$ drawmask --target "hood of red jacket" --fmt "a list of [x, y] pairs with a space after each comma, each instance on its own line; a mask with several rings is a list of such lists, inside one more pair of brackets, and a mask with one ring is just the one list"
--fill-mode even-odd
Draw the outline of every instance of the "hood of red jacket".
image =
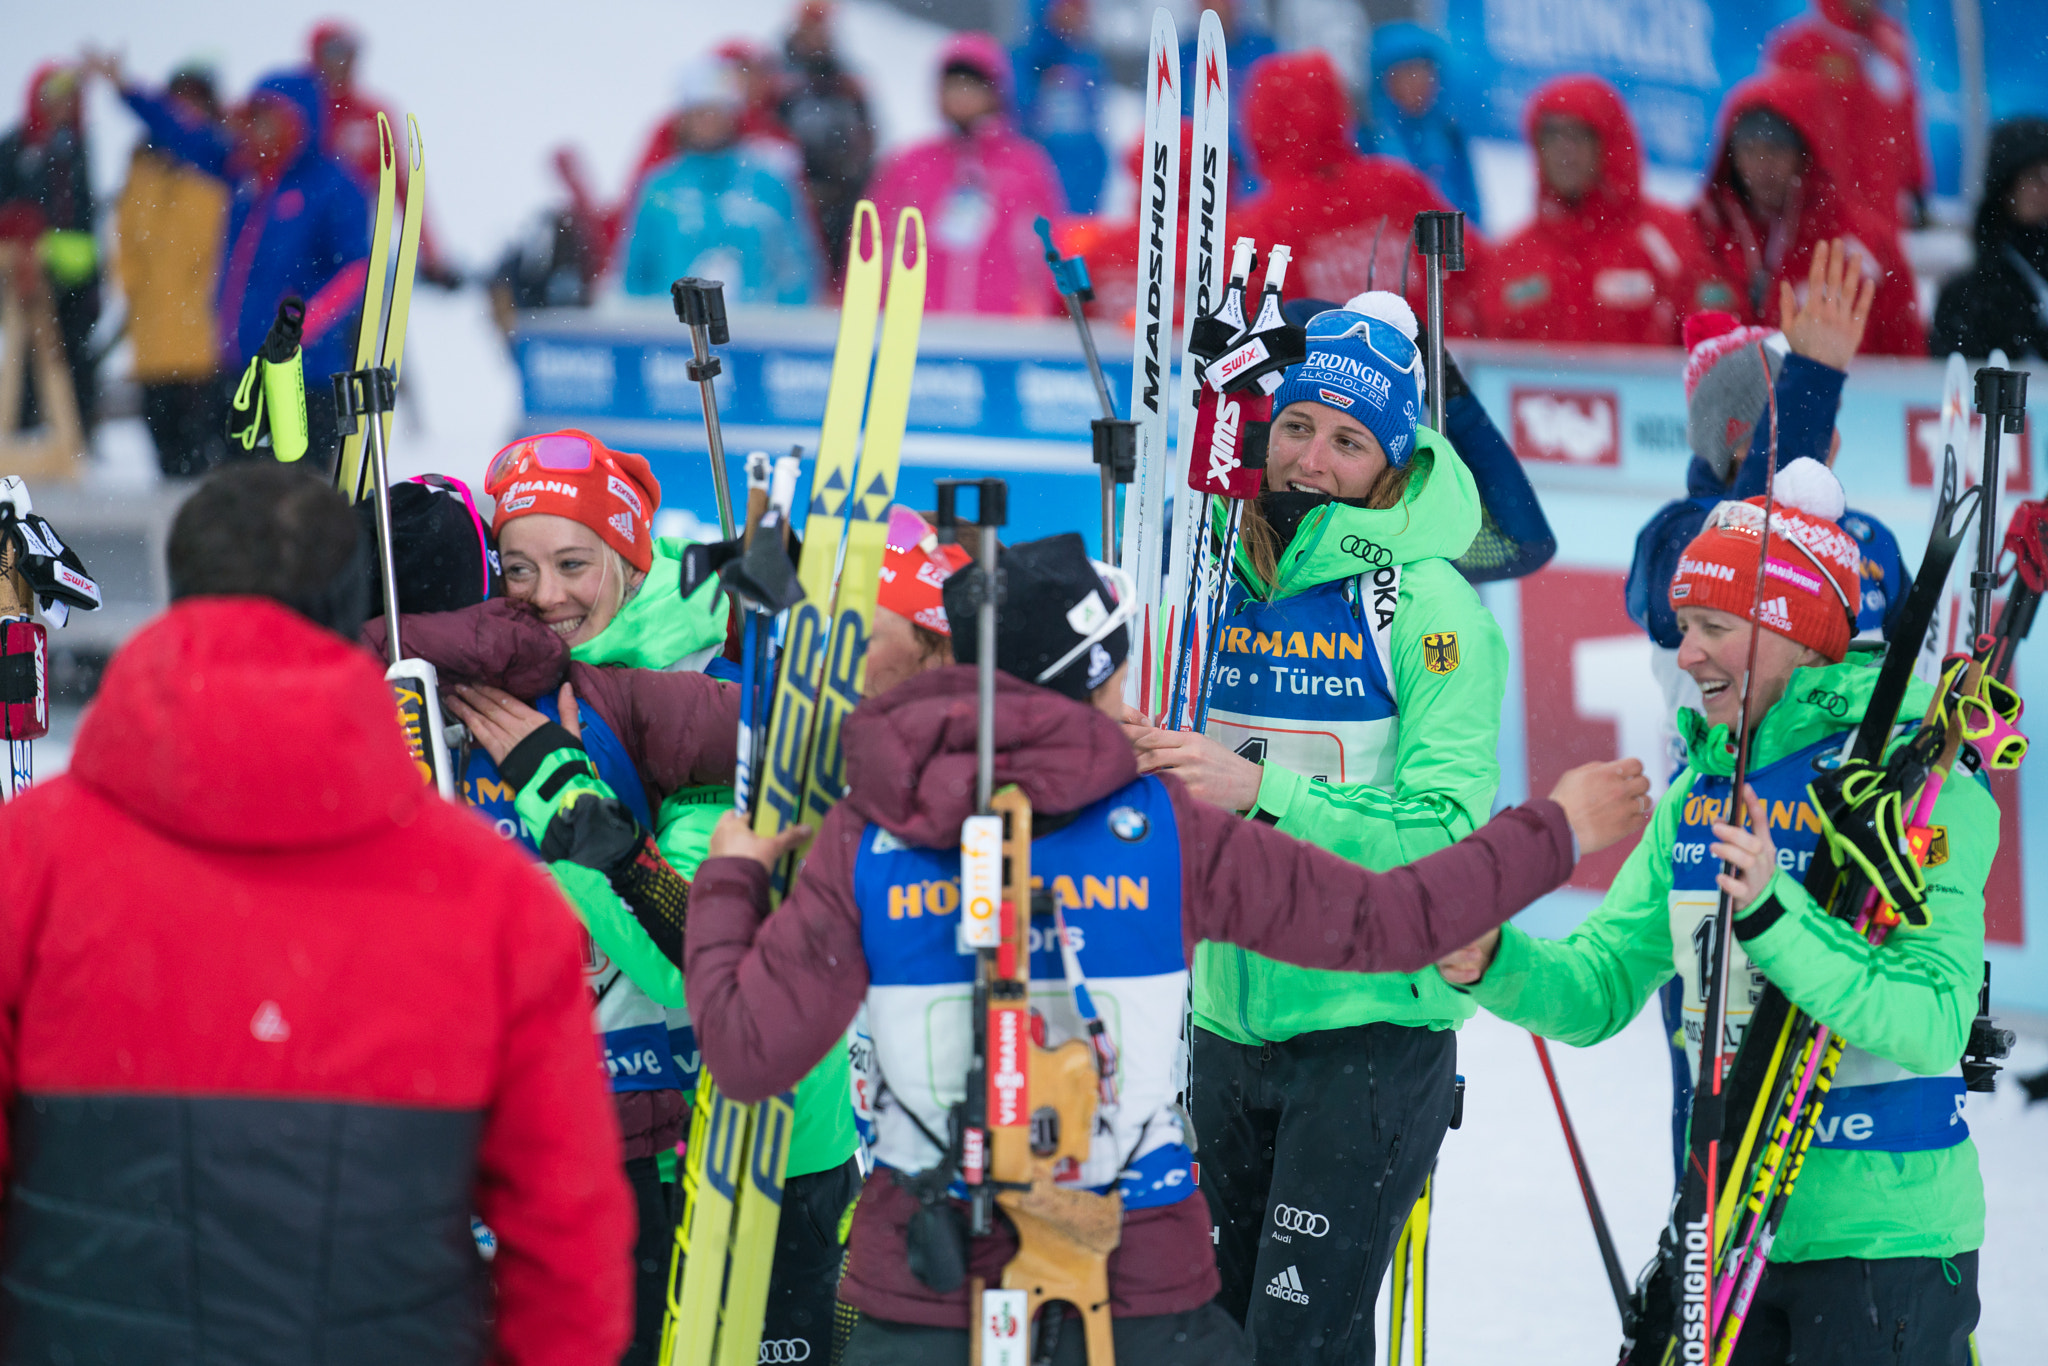
[[307, 59], [309, 70], [317, 69], [319, 50], [324, 43], [333, 38], [345, 39], [360, 52], [361, 46], [360, 32], [352, 25], [339, 19], [329, 19], [316, 24], [308, 36]]
[[1827, 21], [1850, 32], [1868, 35], [1881, 26], [1887, 17], [1880, 5], [1872, 5], [1860, 19], [1846, 0], [1814, 0], [1814, 9]]
[[1319, 169], [1346, 164], [1359, 157], [1354, 146], [1353, 109], [1343, 81], [1328, 55], [1316, 49], [1265, 56], [1253, 64], [1247, 79], [1245, 130], [1260, 171], [1268, 177], [1302, 177]]
[[1007, 53], [993, 38], [984, 33], [970, 31], [958, 34], [942, 47], [938, 66], [941, 74], [947, 66], [957, 64], [966, 65], [982, 74], [996, 89], [1006, 112], [1014, 110], [1013, 72]]
[[1728, 93], [1718, 118], [1713, 152], [1710, 157], [1710, 186], [1733, 190], [1736, 181], [1728, 142], [1729, 131], [1739, 116], [1755, 108], [1767, 108], [1789, 121], [1807, 144], [1810, 166], [1803, 184], [1804, 201], [1810, 208], [1832, 198], [1845, 181], [1842, 157], [1843, 140], [1839, 120], [1840, 95], [1822, 79], [1804, 72], [1781, 69], [1762, 72], [1741, 82]]
[[116, 653], [77, 735], [70, 773], [140, 821], [183, 843], [243, 851], [273, 851], [330, 845], [411, 820], [428, 794], [404, 747], [391, 694], [374, 657], [271, 600], [245, 597], [204, 597], [177, 602]]
[[57, 128], [48, 118], [42, 108], [40, 99], [44, 86], [51, 81], [67, 75], [76, 83], [77, 72], [67, 64], [59, 61], [46, 61], [35, 68], [26, 86], [23, 140], [30, 145], [40, 144]]
[[[939, 848], [958, 843], [961, 822], [974, 811], [976, 790], [977, 672], [972, 666], [951, 666], [922, 674], [863, 704], [845, 719], [842, 733], [850, 803], [858, 814], [914, 845]], [[1020, 785], [1039, 813], [1077, 811], [1136, 778], [1135, 754], [1119, 726], [1098, 710], [999, 672], [996, 677], [995, 786]]]
[[1643, 164], [1636, 128], [1619, 92], [1605, 80], [1593, 75], [1566, 75], [1545, 83], [1533, 94], [1525, 111], [1524, 136], [1532, 147], [1536, 145], [1538, 128], [1544, 117], [1559, 116], [1573, 118], [1591, 126], [1600, 138], [1602, 149], [1599, 181], [1577, 205], [1567, 205], [1539, 182], [1539, 211], [1546, 216], [1606, 216], [1631, 212], [1640, 201]]

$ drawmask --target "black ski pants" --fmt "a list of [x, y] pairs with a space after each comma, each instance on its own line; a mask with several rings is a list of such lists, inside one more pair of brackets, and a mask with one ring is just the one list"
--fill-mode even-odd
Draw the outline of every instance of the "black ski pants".
[[[831, 1354], [834, 1308], [841, 1264], [840, 1220], [861, 1187], [858, 1162], [851, 1158], [836, 1168], [788, 1178], [785, 1184], [763, 1330], [762, 1361], [827, 1362]], [[635, 1199], [638, 1229], [634, 1250], [634, 1337], [619, 1366], [652, 1366], [658, 1351], [677, 1221], [681, 1214], [678, 1188], [660, 1182], [654, 1157], [627, 1159], [624, 1169]]]
[[1222, 1289], [1216, 1302], [1244, 1323], [1257, 1360], [1265, 1366], [1373, 1366], [1375, 1349], [1374, 1305], [1398, 1235], [1432, 1167], [1452, 1115], [1455, 1085], [1455, 1033], [1378, 1023], [1302, 1034], [1284, 1042], [1246, 1047], [1199, 1028], [1192, 1029], [1193, 1103], [1201, 1186], [1210, 1206]]
[[143, 415], [157, 451], [160, 467], [166, 478], [198, 477], [227, 460], [229, 448], [225, 435], [227, 415], [222, 387], [216, 378], [198, 381], [167, 381], [142, 385]]
[[843, 1165], [824, 1171], [790, 1178], [786, 1181], [770, 1283], [760, 1358], [761, 1363], [810, 1362], [823, 1366], [830, 1360], [834, 1331], [834, 1313], [843, 1256], [839, 1229], [843, 1215], [858, 1195], [863, 1181], [857, 1160], [849, 1158]]
[[1768, 1265], [1731, 1361], [1736, 1366], [1971, 1366], [1970, 1336], [1980, 1317], [1977, 1251], [1946, 1258], [1838, 1259]]
[[[1250, 1366], [1252, 1357], [1234, 1317], [1212, 1302], [1189, 1312], [1112, 1320], [1115, 1359], [1126, 1366]], [[961, 1366], [970, 1359], [968, 1331], [887, 1322], [862, 1315], [855, 1326], [837, 1366]], [[1085, 1336], [1078, 1317], [1068, 1315], [1061, 1327], [1051, 1366], [1086, 1366]], [[1041, 1325], [1050, 1309], [1040, 1314]]]

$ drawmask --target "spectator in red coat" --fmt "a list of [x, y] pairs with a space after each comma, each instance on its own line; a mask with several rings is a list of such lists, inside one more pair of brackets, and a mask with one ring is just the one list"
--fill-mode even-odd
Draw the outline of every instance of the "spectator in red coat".
[[1847, 156], [1836, 103], [1819, 77], [1778, 69], [1758, 74], [1733, 88], [1723, 106], [1708, 181], [1693, 213], [1709, 248], [1741, 296], [1736, 311], [1748, 323], [1778, 328], [1779, 281], [1788, 281], [1802, 300], [1813, 249], [1822, 241], [1842, 237], [1862, 259], [1864, 274], [1878, 282], [1863, 346], [1865, 354], [1925, 356], [1926, 332], [1895, 224], [1843, 189]]
[[1931, 176], [1914, 73], [1916, 58], [1906, 28], [1876, 0], [1813, 0], [1811, 12], [1782, 24], [1767, 37], [1764, 52], [1764, 66], [1811, 73], [1825, 82], [1846, 126], [1858, 134], [1846, 144], [1847, 174], [1843, 188], [1869, 204], [1880, 216], [1906, 227], [1923, 221]]
[[[1137, 272], [1142, 244], [1138, 214], [1142, 203], [1134, 199], [1128, 213], [1113, 220], [1101, 215], [1066, 219], [1055, 227], [1055, 240], [1064, 256], [1081, 256], [1087, 261], [1094, 297], [1083, 309], [1088, 317], [1127, 327], [1133, 325], [1137, 303]], [[1177, 273], [1183, 271], [1186, 260], [1188, 195], [1184, 192], [1180, 198], [1175, 255]], [[1132, 145], [1125, 161], [1133, 181], [1141, 181], [1145, 141], [1141, 135]], [[1187, 167], [1193, 150], [1192, 119], [1181, 120], [1181, 166]], [[1176, 330], [1184, 323], [1184, 289], [1174, 288]], [[1056, 308], [1065, 309], [1049, 272], [1046, 283]]]
[[[361, 38], [353, 28], [337, 20], [317, 24], [309, 39], [310, 70], [320, 84], [327, 103], [328, 117], [322, 150], [350, 170], [374, 205], [382, 167], [376, 116], [384, 112], [392, 129], [398, 188], [402, 197], [409, 179], [410, 161], [405, 118], [388, 102], [354, 84], [355, 65], [361, 50]], [[429, 225], [423, 218], [418, 268], [421, 279], [448, 289], [460, 285], [460, 276], [443, 258]]]
[[[269, 1366], [315, 1361], [590, 1366], [616, 1361], [628, 1338], [629, 1259], [635, 1227], [583, 977], [579, 925], [551, 885], [477, 817], [424, 788], [400, 738], [380, 660], [352, 642], [367, 603], [362, 540], [350, 506], [322, 479], [268, 461], [219, 471], [181, 507], [168, 539], [172, 607], [117, 652], [78, 735], [70, 769], [0, 808], [0, 1187], [6, 1218], [0, 1263], [0, 1360], [223, 1361]], [[472, 1212], [496, 1235], [494, 1259], [478, 1255]]]
[[[1249, 74], [1245, 130], [1265, 188], [1231, 209], [1229, 237], [1252, 236], [1262, 252], [1275, 243], [1291, 246], [1293, 254], [1283, 296], [1344, 299], [1370, 288], [1404, 292], [1419, 318], [1425, 316], [1422, 260], [1412, 247], [1412, 223], [1417, 212], [1451, 207], [1421, 173], [1393, 158], [1356, 152], [1355, 115], [1340, 74], [1326, 53], [1310, 49], [1260, 58]], [[1485, 265], [1489, 248], [1469, 224], [1466, 231], [1467, 274], [1446, 276], [1447, 332], [1472, 332], [1468, 282]]]
[[1677, 346], [1684, 316], [1703, 309], [1735, 309], [1735, 293], [1708, 255], [1690, 215], [1646, 199], [1642, 192], [1642, 159], [1635, 126], [1618, 91], [1596, 75], [1570, 75], [1548, 82], [1532, 96], [1525, 114], [1525, 134], [1536, 153], [1539, 185], [1536, 218], [1499, 246], [1473, 291], [1482, 336], [1519, 339]]

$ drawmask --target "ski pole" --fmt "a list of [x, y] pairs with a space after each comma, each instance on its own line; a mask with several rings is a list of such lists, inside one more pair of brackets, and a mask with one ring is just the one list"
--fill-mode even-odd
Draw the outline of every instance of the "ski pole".
[[694, 355], [686, 373], [699, 385], [722, 538], [730, 540], [736, 536], [732, 496], [713, 381], [722, 371], [721, 361], [709, 351], [712, 345], [725, 345], [730, 339], [721, 281], [686, 276], [672, 283], [671, 294], [677, 318], [689, 329]]
[[1427, 355], [1427, 400], [1430, 429], [1442, 433], [1445, 403], [1442, 379], [1444, 362], [1443, 301], [1443, 272], [1465, 270], [1464, 215], [1456, 211], [1426, 211], [1416, 214], [1413, 232], [1415, 244], [1425, 263], [1426, 308], [1429, 345]]
[[1627, 1316], [1628, 1288], [1611, 1232], [1593, 1185], [1589, 1169], [1581, 1149], [1559, 1085], [1545, 1039], [1532, 1031], [1531, 1036], [1560, 1121], [1572, 1164], [1591, 1221], [1601, 1257], [1618, 1309], [1625, 1321]]
[[2024, 372], [1986, 366], [1976, 372], [1975, 407], [1984, 423], [1983, 504], [1978, 525], [1977, 564], [1970, 577], [1972, 608], [1971, 628], [1973, 641], [1991, 630], [1991, 599], [1996, 581], [1995, 564], [1998, 553], [1997, 508], [2000, 447], [2003, 435], [2023, 432], [2028, 375]]
[[977, 740], [976, 813], [963, 823], [961, 873], [962, 941], [975, 951], [976, 962], [971, 1013], [973, 1044], [961, 1113], [961, 1176], [969, 1195], [969, 1234], [982, 1237], [993, 1229], [994, 1189], [987, 1179], [989, 1052], [988, 1017], [1002, 927], [999, 909], [1003, 894], [1002, 817], [991, 814], [997, 609], [1000, 590], [997, 532], [1006, 519], [1006, 483], [999, 479], [967, 480], [935, 479], [935, 529], [941, 544], [958, 544], [957, 492], [963, 485], [978, 488], [979, 562], [977, 566]]
[[1136, 423], [1119, 417], [1083, 306], [1094, 298], [1092, 286], [1084, 257], [1062, 258], [1052, 238], [1049, 221], [1040, 215], [1033, 226], [1044, 245], [1047, 263], [1079, 336], [1083, 353], [1103, 416], [1091, 423], [1093, 458], [1100, 470], [1101, 484], [1104, 562], [1116, 567], [1119, 548], [1116, 532], [1116, 485], [1131, 483], [1135, 475], [1136, 451]]
[[396, 665], [404, 658], [400, 641], [399, 608], [383, 416], [394, 408], [396, 379], [389, 367], [375, 366], [334, 375], [333, 382], [336, 405], [343, 427], [352, 426], [357, 418], [367, 417], [375, 520], [378, 538], [379, 571], [383, 591], [389, 664]]

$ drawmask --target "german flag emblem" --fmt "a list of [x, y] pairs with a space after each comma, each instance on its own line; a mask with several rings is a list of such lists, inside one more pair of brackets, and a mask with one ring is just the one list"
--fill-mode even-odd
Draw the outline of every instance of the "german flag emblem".
[[1440, 675], [1447, 675], [1459, 668], [1460, 656], [1456, 632], [1428, 633], [1422, 639], [1425, 655], [1425, 665], [1429, 672]]

